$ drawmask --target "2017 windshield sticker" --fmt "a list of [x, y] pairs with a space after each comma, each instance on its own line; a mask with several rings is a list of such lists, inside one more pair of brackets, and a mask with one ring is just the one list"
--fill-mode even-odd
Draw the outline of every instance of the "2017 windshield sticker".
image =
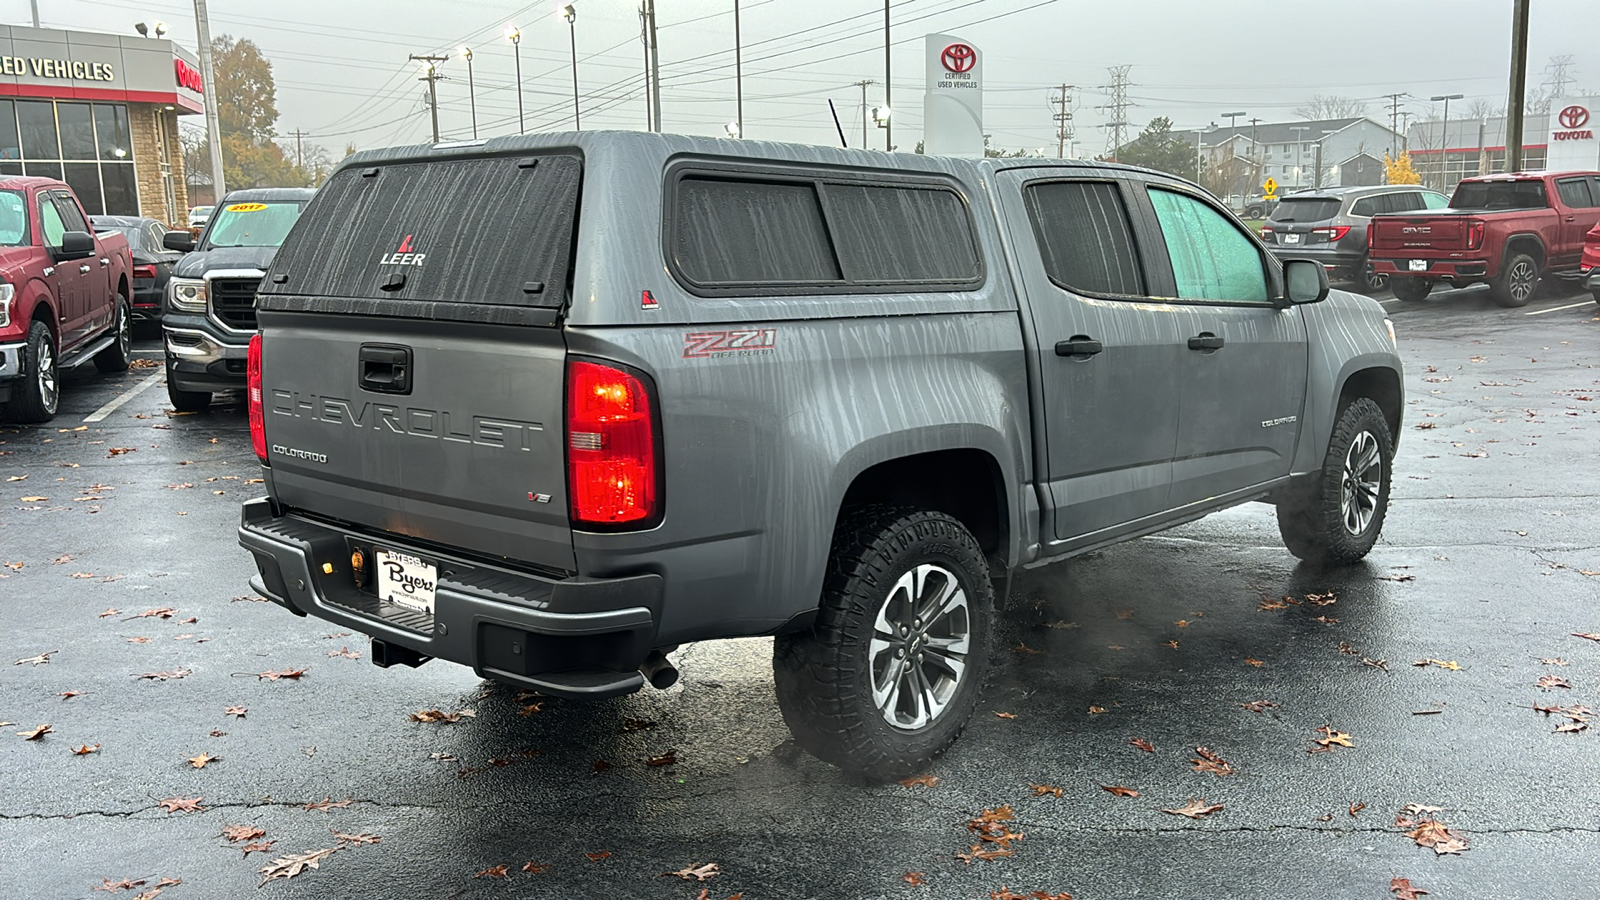
[[238, 203], [227, 206], [225, 211], [233, 213], [245, 213], [261, 211], [267, 209], [267, 204], [261, 203]]
[[413, 235], [407, 234], [394, 252], [384, 255], [380, 260], [380, 265], [402, 265], [423, 266], [427, 254], [415, 252], [412, 243]]
[[769, 352], [775, 350], [776, 329], [736, 329], [686, 333], [684, 337], [685, 343], [682, 359], [730, 355], [745, 356]]

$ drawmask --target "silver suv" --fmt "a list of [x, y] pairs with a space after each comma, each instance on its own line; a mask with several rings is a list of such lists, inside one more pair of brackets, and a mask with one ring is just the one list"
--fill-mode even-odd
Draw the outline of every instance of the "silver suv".
[[1330, 188], [1299, 192], [1285, 196], [1260, 230], [1261, 238], [1279, 259], [1309, 259], [1322, 263], [1333, 279], [1358, 283], [1366, 293], [1381, 291], [1387, 286], [1387, 276], [1373, 271], [1367, 260], [1367, 230], [1373, 214], [1439, 209], [1449, 206], [1447, 195], [1413, 185], [1383, 185], [1368, 187]]

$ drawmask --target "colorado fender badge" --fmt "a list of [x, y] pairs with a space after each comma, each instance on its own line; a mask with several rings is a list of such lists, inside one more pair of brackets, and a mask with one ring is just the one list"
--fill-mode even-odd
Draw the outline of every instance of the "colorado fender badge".
[[641, 308], [644, 310], [658, 310], [660, 305], [650, 290], [643, 290], [641, 298]]

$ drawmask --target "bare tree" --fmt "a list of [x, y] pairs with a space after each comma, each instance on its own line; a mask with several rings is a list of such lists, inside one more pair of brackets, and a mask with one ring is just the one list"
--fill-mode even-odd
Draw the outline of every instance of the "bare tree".
[[1483, 98], [1473, 100], [1464, 107], [1463, 117], [1468, 120], [1479, 120], [1502, 117], [1505, 113], [1504, 106]]
[[1344, 96], [1317, 94], [1307, 104], [1296, 109], [1295, 114], [1305, 120], [1315, 120], [1363, 117], [1367, 110], [1367, 104], [1360, 100]]

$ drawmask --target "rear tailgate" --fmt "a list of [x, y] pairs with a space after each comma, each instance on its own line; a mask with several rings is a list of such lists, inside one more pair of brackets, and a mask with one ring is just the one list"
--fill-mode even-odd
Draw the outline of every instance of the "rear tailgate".
[[1445, 215], [1431, 213], [1418, 215], [1400, 214], [1386, 214], [1373, 217], [1370, 226], [1370, 244], [1373, 256], [1428, 256], [1427, 251], [1449, 252], [1468, 250], [1467, 217], [1460, 215]]
[[328, 182], [300, 220], [264, 280], [260, 304], [265, 431], [274, 498], [285, 507], [466, 551], [557, 570], [574, 569], [568, 514], [563, 437], [565, 345], [558, 323], [570, 269], [582, 161], [575, 157], [559, 156], [447, 160], [345, 169]]

